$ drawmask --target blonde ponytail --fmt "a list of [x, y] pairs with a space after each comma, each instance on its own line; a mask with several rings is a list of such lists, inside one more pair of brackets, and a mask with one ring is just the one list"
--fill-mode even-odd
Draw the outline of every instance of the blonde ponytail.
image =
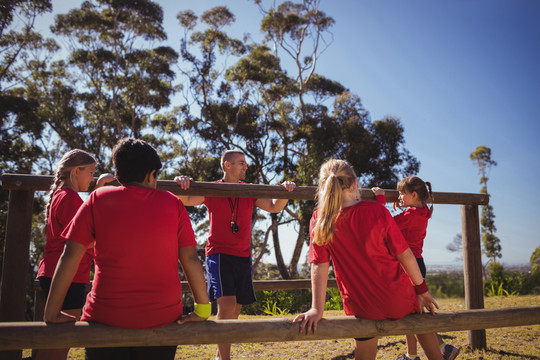
[[[66, 153], [59, 162], [56, 170], [54, 174], [54, 179], [49, 192], [49, 200], [46, 206], [45, 213], [46, 217], [44, 218], [48, 221], [51, 202], [54, 194], [66, 179], [71, 179], [73, 169], [97, 163], [94, 157], [85, 151], [79, 149], [75, 149]], [[44, 231], [46, 233], [47, 226]]]
[[344, 190], [350, 189], [356, 181], [356, 176], [351, 166], [346, 161], [342, 160], [331, 159], [325, 162], [321, 167], [319, 174], [319, 184], [317, 194], [317, 205], [318, 215], [316, 224], [314, 228], [314, 243], [318, 245], [325, 245], [331, 243], [333, 239], [334, 225], [342, 206]]

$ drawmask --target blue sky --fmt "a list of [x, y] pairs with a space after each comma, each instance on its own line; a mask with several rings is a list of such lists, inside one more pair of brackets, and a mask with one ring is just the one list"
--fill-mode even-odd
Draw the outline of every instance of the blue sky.
[[[496, 217], [497, 235], [501, 240], [504, 264], [528, 264], [531, 253], [540, 245], [540, 223], [535, 216], [534, 199], [540, 198], [538, 178], [540, 174], [540, 142], [537, 138], [540, 127], [540, 2], [533, 0], [455, 0], [451, 1], [391, 0], [321, 0], [321, 9], [337, 21], [332, 29], [334, 41], [318, 62], [317, 72], [340, 83], [359, 96], [374, 121], [390, 114], [399, 117], [405, 129], [406, 148], [422, 162], [418, 176], [433, 183], [434, 191], [453, 192], [478, 192], [480, 188], [478, 171], [468, 156], [479, 144], [492, 148], [492, 157], [498, 164], [489, 174], [488, 189]], [[247, 0], [222, 1], [210, 0], [186, 1], [158, 1], [164, 8], [164, 27], [169, 36], [169, 45], [178, 51], [180, 30], [176, 15], [181, 10], [192, 9], [197, 15], [214, 6], [225, 5], [236, 15], [237, 22], [229, 31], [238, 36], [249, 32], [254, 39], [260, 39], [259, 27], [261, 16], [257, 7]], [[436, 205], [425, 242], [424, 255], [427, 265], [462, 264], [445, 247], [461, 230], [461, 207], [454, 205]], [[53, 0], [54, 12], [64, 12], [78, 5], [79, 1]], [[40, 19], [40, 26], [51, 23], [52, 15]], [[293, 250], [284, 243], [286, 263]]]

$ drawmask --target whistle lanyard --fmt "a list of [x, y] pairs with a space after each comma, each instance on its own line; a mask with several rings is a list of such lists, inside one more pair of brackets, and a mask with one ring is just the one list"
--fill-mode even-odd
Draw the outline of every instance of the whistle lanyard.
[[237, 223], [236, 222], [238, 213], [239, 203], [239, 198], [234, 198], [234, 202], [231, 198], [228, 198], [229, 205], [231, 210], [231, 222]]

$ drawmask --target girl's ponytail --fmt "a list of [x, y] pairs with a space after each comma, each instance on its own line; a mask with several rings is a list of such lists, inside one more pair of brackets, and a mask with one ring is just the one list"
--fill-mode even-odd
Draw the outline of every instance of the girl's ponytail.
[[430, 215], [432, 215], [433, 214], [434, 204], [433, 192], [432, 191], [432, 186], [430, 182], [426, 181], [425, 184], [427, 187], [429, 195], [429, 199], [431, 203], [431, 206], [429, 207]]
[[346, 161], [333, 159], [324, 163], [321, 167], [319, 175], [319, 184], [317, 194], [317, 205], [318, 215], [316, 224], [314, 228], [314, 243], [318, 245], [325, 245], [331, 243], [333, 237], [334, 225], [342, 206], [344, 190], [349, 189], [356, 181], [356, 176], [352, 168]]
[[[54, 179], [49, 192], [49, 200], [45, 209], [46, 221], [48, 221], [51, 203], [54, 194], [63, 183], [69, 178], [72, 183], [72, 170], [78, 167], [82, 167], [97, 163], [94, 157], [85, 151], [79, 149], [75, 149], [66, 153], [59, 162], [56, 170], [54, 174]], [[46, 234], [47, 228], [45, 225], [44, 233]]]

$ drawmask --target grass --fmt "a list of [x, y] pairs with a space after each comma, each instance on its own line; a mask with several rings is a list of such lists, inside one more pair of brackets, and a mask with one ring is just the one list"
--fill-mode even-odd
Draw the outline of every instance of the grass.
[[[487, 330], [487, 350], [474, 351], [467, 346], [467, 331], [450, 332], [442, 334], [444, 341], [453, 345], [463, 347], [457, 359], [510, 360], [540, 360], [540, 325], [533, 326], [513, 327]], [[354, 340], [350, 339], [335, 340], [290, 342], [232, 344], [232, 358], [237, 359], [327, 359], [338, 360], [353, 359]], [[540, 296], [485, 297], [485, 308], [495, 308], [534, 305], [540, 305]], [[393, 359], [406, 351], [405, 336], [400, 336], [380, 338], [377, 359]], [[213, 359], [216, 351], [216, 345], [178, 346], [175, 359]], [[441, 310], [455, 311], [464, 310], [464, 299], [440, 299], [439, 303]], [[71, 350], [67, 359], [84, 360], [84, 349], [77, 348]], [[337, 316], [344, 315], [342, 311], [327, 311], [324, 316]], [[240, 316], [245, 319], [265, 317], [263, 316]], [[420, 358], [425, 359], [424, 353], [420, 349]], [[29, 350], [25, 350], [25, 354], [29, 355]], [[286, 317], [294, 317], [293, 314]]]

